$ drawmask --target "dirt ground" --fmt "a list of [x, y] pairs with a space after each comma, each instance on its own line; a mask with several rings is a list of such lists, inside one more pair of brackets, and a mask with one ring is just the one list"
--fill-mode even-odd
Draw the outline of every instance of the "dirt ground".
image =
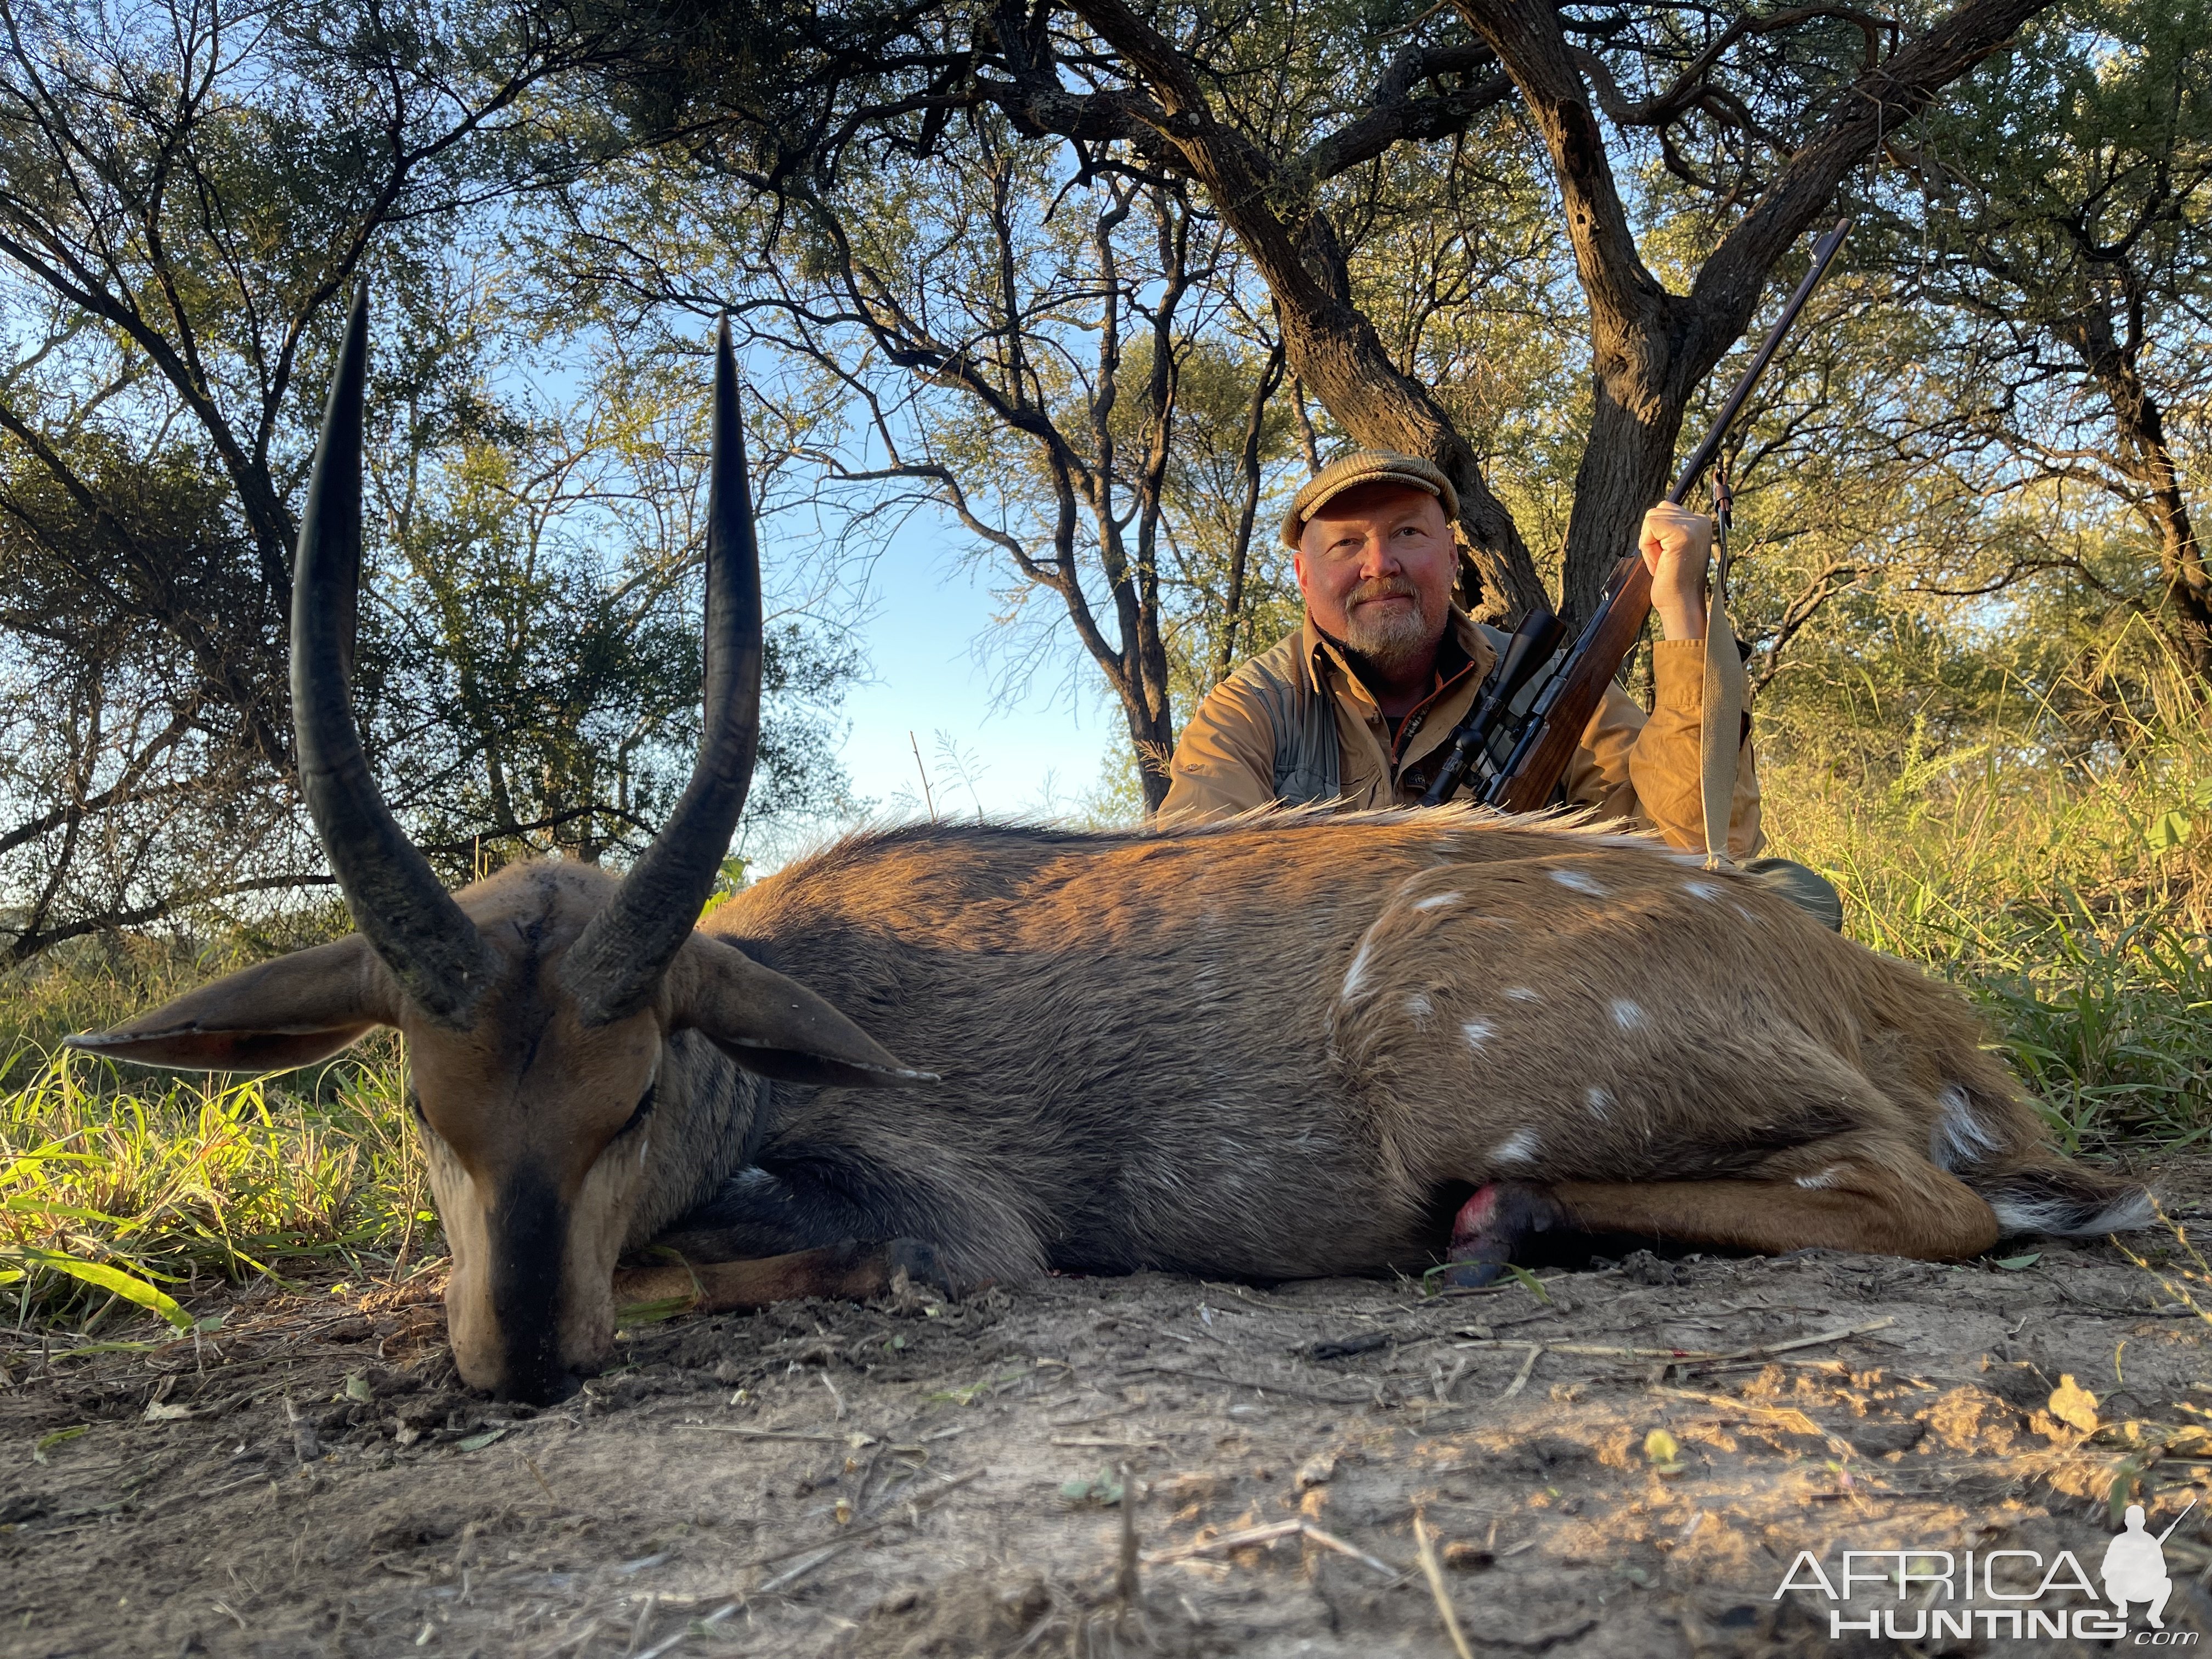
[[[1170, 1278], [1062, 1279], [943, 1306], [921, 1297], [669, 1321], [627, 1334], [617, 1367], [567, 1405], [532, 1414], [458, 1388], [430, 1279], [369, 1293], [249, 1293], [213, 1336], [143, 1351], [52, 1358], [18, 1338], [0, 1354], [0, 1654], [83, 1655], [854, 1656], [1171, 1655], [1450, 1656], [1447, 1601], [1474, 1652], [1659, 1658], [1674, 1654], [2081, 1652], [2112, 1642], [2009, 1637], [2002, 1621], [1913, 1642], [1832, 1634], [1831, 1612], [1857, 1620], [1887, 1608], [1908, 1637], [1929, 1591], [1859, 1584], [1848, 1604], [1824, 1598], [1796, 1553], [1835, 1578], [1842, 1550], [2015, 1551], [1997, 1585], [2021, 1594], [2066, 1549], [2094, 1576], [2117, 1525], [2107, 1498], [2140, 1495], [2154, 1534], [2212, 1486], [2212, 1327], [2176, 1298], [2194, 1264], [2170, 1235], [2131, 1239], [2154, 1267], [2136, 1267], [2109, 1243], [2051, 1244], [1955, 1267], [1814, 1251], [1775, 1260], [1629, 1260], [1441, 1297], [1413, 1283], [1334, 1281], [1254, 1288]], [[2168, 1633], [2191, 1639], [2211, 1620], [2212, 1534], [2202, 1504], [2166, 1540]], [[2177, 1219], [2212, 1217], [2212, 1159], [2162, 1171], [2160, 1188]], [[2088, 1595], [2059, 1588], [2033, 1606], [2086, 1607]], [[2140, 1602], [2122, 1646], [2147, 1646]]]

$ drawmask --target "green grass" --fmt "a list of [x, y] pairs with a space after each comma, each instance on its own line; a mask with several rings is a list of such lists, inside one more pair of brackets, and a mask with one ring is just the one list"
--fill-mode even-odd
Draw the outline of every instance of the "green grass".
[[2016, 748], [1997, 738], [1937, 755], [1913, 744], [1879, 775], [1831, 754], [1808, 754], [1761, 769], [1776, 826], [1773, 851], [1826, 872], [1844, 895], [1847, 931], [1867, 944], [1920, 963], [1965, 988], [1989, 1013], [2005, 1052], [2044, 1107], [2056, 1140], [2068, 1150], [2115, 1152], [2202, 1146], [2212, 1129], [2212, 738], [2202, 725], [2177, 726], [2137, 744], [2124, 762], [2061, 769], [2020, 763]]
[[90, 956], [34, 963], [4, 987], [6, 1064], [0, 1066], [0, 1329], [70, 1327], [87, 1339], [131, 1301], [158, 1307], [112, 1274], [176, 1298], [210, 1279], [235, 1281], [324, 1267], [354, 1279], [389, 1269], [403, 1250], [417, 1259], [436, 1244], [426, 1180], [407, 1127], [398, 1041], [382, 1034], [326, 1065], [270, 1079], [207, 1077], [118, 1065], [60, 1048], [62, 1033], [109, 1024], [233, 963], [161, 958], [149, 948], [121, 961]]
[[[2008, 762], [2002, 742], [1873, 762], [1840, 749], [1763, 761], [1775, 849], [1829, 872], [1842, 890], [1853, 935], [1956, 981], [1989, 1011], [2002, 1047], [2044, 1104], [2056, 1139], [2069, 1150], [2129, 1153], [2205, 1146], [2212, 1127], [2212, 738], [2200, 726], [2138, 745], [2126, 764], [2060, 770]], [[68, 1330], [82, 1342], [148, 1297], [94, 1270], [110, 1269], [180, 1297], [204, 1281], [317, 1272], [362, 1279], [439, 1249], [425, 1180], [404, 1117], [399, 1043], [384, 1033], [329, 1064], [270, 1079], [207, 1079], [116, 1065], [61, 1050], [62, 1034], [112, 1024], [248, 959], [309, 940], [263, 939], [198, 955], [152, 941], [79, 943], [0, 980], [0, 1331]]]

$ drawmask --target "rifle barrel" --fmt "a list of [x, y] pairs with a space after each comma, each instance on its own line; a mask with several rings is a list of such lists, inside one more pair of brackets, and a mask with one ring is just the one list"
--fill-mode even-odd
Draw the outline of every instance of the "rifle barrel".
[[[1533, 708], [1511, 755], [1482, 793], [1485, 803], [1516, 813], [1542, 809], [1571, 762], [1583, 732], [1608, 684], [1640, 636], [1650, 606], [1650, 573], [1639, 552], [1630, 552], [1617, 563], [1598, 605], [1557, 672]], [[1687, 459], [1666, 499], [1678, 505], [1686, 499], [1713, 460], [1744, 404], [1843, 244], [1852, 222], [1847, 216], [1837, 222], [1815, 246], [1810, 266], [1721, 409], [1712, 428]]]
[[1678, 505], [1684, 501], [1714, 459], [1742, 406], [1771, 362], [1796, 319], [1832, 262], [1853, 222], [1846, 216], [1837, 222], [1815, 246], [1810, 266], [1752, 361], [1725, 401], [1711, 430], [1688, 459], [1665, 499]]

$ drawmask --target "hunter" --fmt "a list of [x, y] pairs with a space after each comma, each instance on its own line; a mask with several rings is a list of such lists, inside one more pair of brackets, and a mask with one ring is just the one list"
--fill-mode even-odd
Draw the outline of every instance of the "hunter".
[[[1459, 566], [1456, 491], [1441, 470], [1421, 458], [1368, 450], [1338, 459], [1299, 490], [1280, 527], [1307, 609], [1303, 628], [1240, 667], [1208, 695], [1184, 728], [1174, 754], [1161, 822], [1200, 822], [1266, 806], [1329, 803], [1347, 810], [1417, 805], [1491, 667], [1503, 635], [1474, 623], [1450, 599]], [[1639, 540], [1663, 637], [1653, 646], [1654, 710], [1649, 715], [1614, 684], [1586, 728], [1563, 784], [1565, 805], [1591, 807], [1686, 851], [1704, 851], [1699, 749], [1711, 520], [1664, 502], [1646, 514]], [[1841, 927], [1841, 902], [1827, 882], [1801, 866], [1757, 857], [1764, 845], [1759, 786], [1747, 719], [1731, 805], [1728, 856], [1784, 890], [1830, 927]]]

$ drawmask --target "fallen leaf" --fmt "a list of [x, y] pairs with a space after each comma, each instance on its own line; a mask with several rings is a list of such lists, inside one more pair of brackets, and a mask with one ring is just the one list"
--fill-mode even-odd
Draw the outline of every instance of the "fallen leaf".
[[1098, 1476], [1088, 1480], [1079, 1478], [1064, 1482], [1058, 1490], [1063, 1500], [1076, 1504], [1092, 1503], [1103, 1506], [1111, 1506], [1120, 1504], [1123, 1495], [1122, 1486], [1108, 1473], [1102, 1472]]
[[149, 1401], [143, 1412], [144, 1419], [149, 1421], [175, 1421], [189, 1419], [195, 1414], [188, 1406], [160, 1401]]
[[1998, 1259], [1993, 1264], [2000, 1269], [2008, 1271], [2021, 1271], [2032, 1267], [2039, 1261], [2042, 1253], [2039, 1251], [2012, 1257]]
[[1656, 1427], [1648, 1433], [1644, 1443], [1644, 1453], [1659, 1474], [1667, 1475], [1680, 1473], [1682, 1466], [1680, 1461], [1680, 1450], [1679, 1443], [1668, 1431]]
[[2091, 1433], [2099, 1426], [2098, 1400], [2095, 1395], [2077, 1384], [2071, 1374], [2062, 1374], [2060, 1384], [2049, 1397], [2048, 1407], [2053, 1416], [2084, 1434]]
[[1321, 1453], [1310, 1459], [1299, 1468], [1295, 1477], [1295, 1484], [1300, 1490], [1324, 1485], [1333, 1479], [1336, 1466], [1336, 1458], [1333, 1454]]
[[455, 1443], [460, 1450], [471, 1452], [484, 1449], [503, 1437], [509, 1432], [509, 1428], [502, 1426], [463, 1437]]

